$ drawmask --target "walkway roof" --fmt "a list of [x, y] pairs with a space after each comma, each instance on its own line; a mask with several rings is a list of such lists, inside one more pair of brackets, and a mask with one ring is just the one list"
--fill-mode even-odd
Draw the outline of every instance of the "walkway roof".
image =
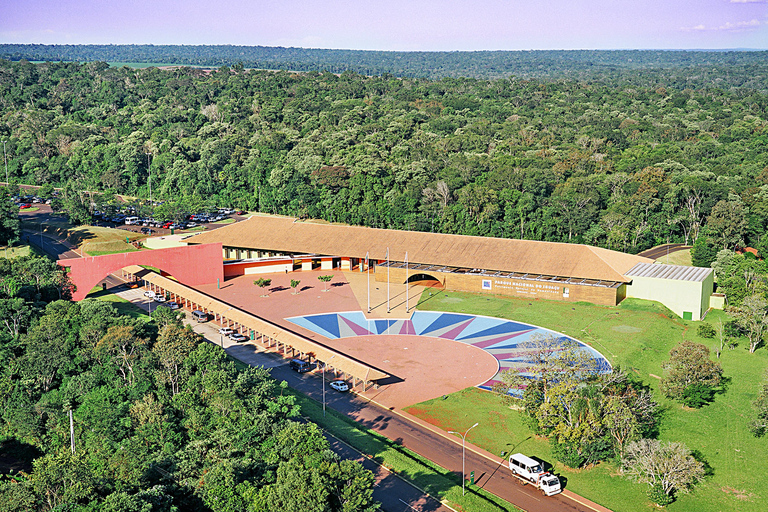
[[407, 251], [409, 263], [413, 263], [498, 271], [592, 279], [607, 281], [631, 282], [624, 274], [638, 263], [652, 263], [651, 259], [587, 245], [394, 230], [303, 221], [287, 217], [269, 216], [253, 216], [246, 220], [191, 237], [186, 240], [189, 244], [221, 242], [225, 247], [281, 252], [365, 258], [367, 253], [372, 259], [385, 260], [388, 247], [391, 261], [405, 261]]
[[152, 271], [136, 265], [123, 268], [126, 272], [197, 304], [199, 309], [204, 309], [211, 313], [216, 313], [247, 328], [268, 336], [301, 352], [307, 354], [320, 361], [327, 362], [333, 357], [333, 361], [329, 366], [367, 382], [384, 379], [388, 374], [367, 365], [342, 353], [338, 352], [242, 310], [184, 285], [174, 280], [162, 276]]

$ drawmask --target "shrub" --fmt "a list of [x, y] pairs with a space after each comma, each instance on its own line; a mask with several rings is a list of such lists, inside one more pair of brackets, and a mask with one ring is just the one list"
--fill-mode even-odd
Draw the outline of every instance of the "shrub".
[[663, 488], [660, 484], [656, 484], [648, 489], [647, 494], [648, 498], [656, 504], [662, 507], [670, 504], [674, 501], [673, 497], [672, 497], [665, 493]]
[[694, 383], [685, 388], [681, 398], [681, 402], [688, 407], [699, 408], [713, 401], [714, 390], [710, 387], [700, 383]]
[[554, 458], [565, 465], [571, 468], [578, 468], [582, 466], [586, 460], [584, 456], [580, 454], [577, 448], [570, 443], [560, 443], [553, 439], [552, 442], [552, 453]]
[[712, 339], [716, 336], [717, 333], [715, 327], [708, 323], [703, 323], [698, 326], [697, 331], [698, 336], [705, 338]]

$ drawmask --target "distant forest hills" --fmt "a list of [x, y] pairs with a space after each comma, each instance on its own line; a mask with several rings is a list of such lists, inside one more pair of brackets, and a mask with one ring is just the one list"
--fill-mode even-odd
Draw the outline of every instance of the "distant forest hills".
[[488, 79], [510, 77], [548, 79], [604, 80], [606, 76], [642, 83], [664, 83], [671, 86], [688, 87], [741, 87], [765, 89], [768, 78], [768, 51], [582, 50], [407, 52], [318, 49], [253, 46], [211, 45], [182, 46], [178, 45], [68, 45], [0, 44], [0, 58], [11, 60], [89, 62], [148, 63], [208, 67], [241, 66], [248, 68], [302, 71], [354, 72], [371, 76], [390, 74], [395, 76], [437, 79], [452, 77]]

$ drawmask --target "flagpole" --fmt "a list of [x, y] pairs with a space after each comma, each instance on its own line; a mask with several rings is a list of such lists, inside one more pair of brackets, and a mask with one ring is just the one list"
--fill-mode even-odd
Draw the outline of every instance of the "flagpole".
[[389, 248], [388, 246], [386, 255], [387, 257], [387, 311], [389, 314], [391, 310], [390, 305], [390, 269], [389, 252]]
[[371, 313], [370, 298], [370, 271], [369, 254], [367, 251], [366, 256], [366, 267], [367, 279], [368, 301], [368, 313]]
[[408, 276], [408, 255], [407, 251], [405, 256], [406, 270], [406, 279], [405, 283], [406, 287], [406, 313], [410, 312], [409, 311], [409, 297]]

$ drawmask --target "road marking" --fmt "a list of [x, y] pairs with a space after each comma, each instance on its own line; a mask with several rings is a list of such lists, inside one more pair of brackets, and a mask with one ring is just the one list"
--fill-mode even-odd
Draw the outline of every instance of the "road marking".
[[407, 507], [414, 511], [419, 512], [417, 509], [412, 506], [401, 499], [397, 499]]

